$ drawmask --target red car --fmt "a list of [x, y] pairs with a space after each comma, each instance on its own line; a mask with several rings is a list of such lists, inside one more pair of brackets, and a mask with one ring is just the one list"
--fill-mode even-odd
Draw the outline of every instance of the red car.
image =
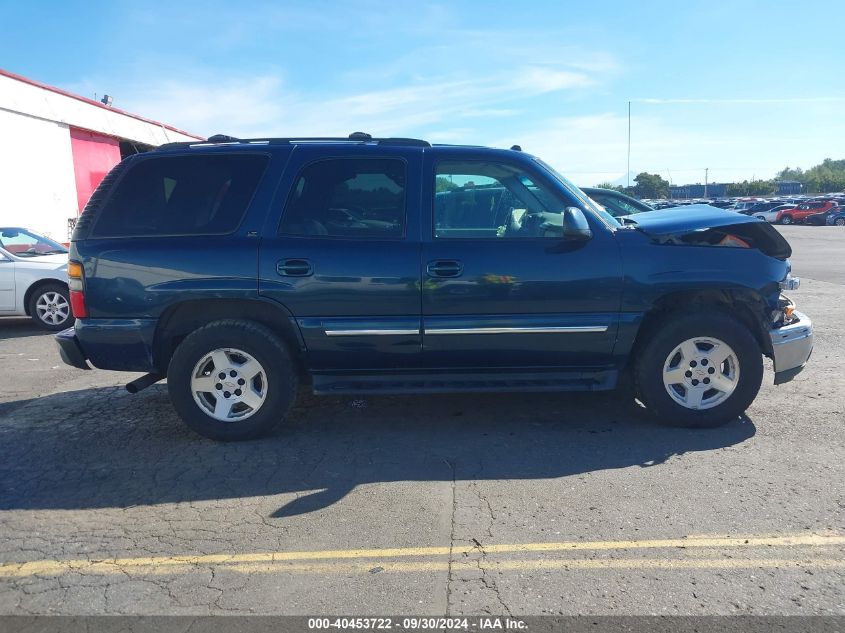
[[774, 223], [788, 225], [805, 221], [808, 216], [825, 212], [837, 206], [835, 202], [829, 201], [812, 201], [779, 211]]

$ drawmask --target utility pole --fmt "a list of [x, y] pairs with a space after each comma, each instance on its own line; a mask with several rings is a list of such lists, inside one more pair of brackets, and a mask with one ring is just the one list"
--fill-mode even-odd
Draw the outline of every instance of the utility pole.
[[705, 168], [705, 177], [704, 194], [704, 198], [707, 198], [708, 178], [709, 172], [709, 168]]
[[631, 142], [631, 101], [628, 101], [628, 140], [627, 163], [627, 169], [626, 174], [627, 184], [627, 188], [630, 189], [630, 164]]

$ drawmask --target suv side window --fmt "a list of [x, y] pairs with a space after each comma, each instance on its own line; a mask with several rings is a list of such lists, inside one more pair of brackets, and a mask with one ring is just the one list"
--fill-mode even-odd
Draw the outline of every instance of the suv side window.
[[119, 182], [98, 215], [91, 233], [91, 237], [142, 237], [176, 235], [219, 235], [233, 232], [240, 223], [269, 161], [269, 156], [253, 154], [167, 156], [144, 159], [132, 166]]
[[405, 230], [405, 198], [407, 165], [403, 159], [351, 158], [322, 159], [304, 167], [298, 176], [284, 210], [279, 233], [285, 235], [344, 238], [402, 238]]
[[437, 164], [435, 184], [434, 238], [515, 238], [560, 237], [562, 233], [562, 212], [565, 205], [554, 192], [532, 178], [519, 167], [499, 163], [444, 161]]

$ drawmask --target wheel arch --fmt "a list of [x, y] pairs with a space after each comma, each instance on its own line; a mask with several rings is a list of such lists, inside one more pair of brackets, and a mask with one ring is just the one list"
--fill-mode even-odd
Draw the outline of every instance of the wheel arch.
[[307, 376], [304, 356], [305, 346], [298, 327], [289, 311], [279, 304], [268, 300], [256, 299], [197, 299], [180, 302], [169, 307], [159, 317], [153, 341], [153, 360], [156, 367], [164, 373], [177, 346], [191, 332], [211, 322], [226, 319], [244, 320], [260, 323], [278, 335], [287, 346], [301, 376]]
[[702, 289], [671, 292], [661, 296], [654, 301], [651, 307], [644, 315], [637, 333], [630, 357], [634, 356], [638, 348], [643, 345], [665, 319], [669, 318], [672, 313], [684, 311], [717, 310], [739, 320], [747, 327], [758, 343], [763, 354], [770, 357], [773, 352], [765, 318], [768, 313], [767, 303], [759, 293], [749, 289]]
[[62, 285], [67, 291], [68, 287], [67, 281], [54, 278], [44, 278], [34, 281], [26, 290], [23, 299], [23, 304], [25, 312], [27, 316], [32, 316], [30, 308], [30, 302], [33, 295], [38, 289], [46, 285], [57, 284]]

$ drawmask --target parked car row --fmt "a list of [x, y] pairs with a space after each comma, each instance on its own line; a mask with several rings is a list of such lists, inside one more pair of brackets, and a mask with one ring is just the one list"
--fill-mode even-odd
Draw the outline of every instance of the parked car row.
[[[744, 215], [749, 215], [771, 223], [784, 225], [799, 224], [845, 226], [845, 194], [830, 194], [825, 196], [761, 199], [714, 199], [676, 200], [643, 200], [637, 202], [655, 210], [703, 204], [737, 212]], [[584, 191], [601, 191], [601, 196], [608, 196], [608, 190], [593, 190]]]
[[798, 202], [781, 200], [770, 200], [754, 202], [743, 201], [725, 206], [726, 201], [710, 200], [703, 199], [674, 204], [636, 199], [614, 190], [597, 188], [582, 188], [585, 193], [616, 217], [622, 217], [642, 212], [703, 204], [735, 211], [743, 215], [748, 215], [773, 224], [789, 225], [799, 223], [815, 225], [828, 225], [845, 226], [845, 198], [820, 198]]

